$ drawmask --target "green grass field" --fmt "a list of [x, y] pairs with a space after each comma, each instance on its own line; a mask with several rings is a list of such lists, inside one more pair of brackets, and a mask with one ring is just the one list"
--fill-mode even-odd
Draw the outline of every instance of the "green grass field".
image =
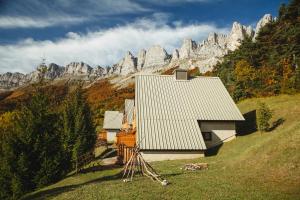
[[[159, 173], [171, 183], [165, 187], [145, 177], [135, 177], [133, 182], [123, 183], [118, 174], [123, 169], [119, 168], [102, 170], [71, 176], [55, 184], [42, 189], [26, 196], [26, 199], [116, 199], [235, 199], [300, 199], [300, 94], [291, 96], [285, 95], [267, 98], [245, 100], [238, 105], [243, 114], [256, 109], [258, 100], [267, 103], [273, 111], [273, 121], [280, 119], [284, 122], [270, 132], [261, 134], [257, 132], [242, 136], [239, 136], [234, 140], [223, 145], [219, 150], [216, 155], [194, 160], [184, 160], [157, 162], [152, 164]], [[209, 163], [209, 169], [202, 171], [183, 171], [180, 169], [185, 163], [205, 162]]]

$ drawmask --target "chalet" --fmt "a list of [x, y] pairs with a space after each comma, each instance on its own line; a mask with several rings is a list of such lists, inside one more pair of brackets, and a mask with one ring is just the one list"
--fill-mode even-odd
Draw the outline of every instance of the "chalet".
[[104, 117], [103, 129], [106, 131], [106, 137], [108, 142], [116, 142], [116, 134], [121, 131], [123, 118], [123, 113], [121, 113], [117, 111], [106, 111]]
[[174, 75], [137, 75], [135, 78], [135, 99], [136, 133], [136, 142], [145, 160], [152, 161], [178, 159], [190, 159], [204, 156], [205, 150], [221, 143], [234, 139], [236, 134], [235, 127], [236, 122], [244, 120], [244, 118], [237, 107], [221, 81], [218, 77], [199, 77], [189, 78], [187, 70], [176, 70]]

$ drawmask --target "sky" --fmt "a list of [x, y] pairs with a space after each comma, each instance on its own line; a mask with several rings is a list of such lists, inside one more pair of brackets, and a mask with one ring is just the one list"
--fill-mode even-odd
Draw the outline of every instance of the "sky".
[[277, 16], [279, 6], [283, 3], [288, 3], [288, 0], [83, 0], [0, 0], [0, 73], [13, 72], [30, 73], [45, 58], [47, 63], [54, 63], [63, 66], [71, 62], [85, 62], [93, 67], [99, 65], [103, 67], [117, 63], [129, 50], [136, 56], [140, 49], [147, 49], [153, 45], [161, 45], [170, 55], [175, 48], [180, 47], [184, 38], [190, 38], [198, 42], [202, 41], [212, 32], [228, 34], [234, 21], [239, 22], [244, 25], [251, 25], [254, 29], [257, 22], [263, 15], [268, 13]]

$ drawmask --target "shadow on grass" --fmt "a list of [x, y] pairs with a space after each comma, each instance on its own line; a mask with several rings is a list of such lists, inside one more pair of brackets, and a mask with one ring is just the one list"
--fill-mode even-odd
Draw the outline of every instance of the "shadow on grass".
[[102, 182], [107, 181], [115, 180], [123, 178], [122, 177], [122, 173], [120, 172], [114, 175], [104, 176], [99, 178], [93, 179], [93, 180], [78, 184], [74, 184], [60, 187], [58, 187], [42, 191], [36, 193], [31, 195], [27, 195], [21, 199], [24, 199], [22, 200], [40, 199], [51, 198], [63, 193], [71, 191], [76, 189], [84, 185], [85, 185]]
[[251, 134], [257, 131], [256, 116], [256, 110], [252, 110], [244, 114], [243, 115], [245, 119], [245, 121], [241, 121], [236, 123], [236, 128], [237, 136], [243, 136]]
[[213, 156], [217, 155], [219, 151], [223, 144], [224, 143], [221, 143], [217, 145], [208, 149], [205, 151], [205, 155], [206, 157]]
[[115, 169], [122, 167], [122, 166], [117, 164], [114, 164], [110, 165], [97, 165], [82, 169], [80, 172], [81, 174], [85, 174], [87, 173], [101, 171]]
[[273, 122], [272, 125], [268, 130], [268, 132], [275, 130], [278, 126], [282, 125], [285, 121], [285, 119], [281, 118], [279, 118], [279, 119]]
[[103, 159], [104, 158], [112, 157], [116, 156], [117, 152], [112, 148], [107, 148], [106, 150], [101, 153], [101, 154], [96, 157], [96, 159], [99, 158]]
[[[100, 183], [105, 181], [120, 180], [121, 180], [123, 175], [122, 171], [120, 171], [120, 172], [114, 175], [105, 176], [98, 178], [82, 183], [78, 184], [74, 184], [50, 189], [38, 192], [34, 194], [28, 195], [27, 195], [21, 199], [24, 200], [29, 200], [36, 199], [34, 200], [41, 199], [52, 198], [63, 193], [69, 192], [74, 190], [84, 185], [87, 185], [95, 183]], [[163, 174], [162, 172], [161, 177], [168, 179], [169, 177], [173, 177], [175, 176], [182, 175], [182, 173], [167, 173]], [[135, 174], [139, 177], [147, 177], [140, 174]], [[105, 167], [108, 169], [113, 166], [102, 166]]]

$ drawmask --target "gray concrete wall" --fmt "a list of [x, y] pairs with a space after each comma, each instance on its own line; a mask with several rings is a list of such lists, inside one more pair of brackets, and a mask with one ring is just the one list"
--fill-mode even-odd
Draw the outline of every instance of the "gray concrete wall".
[[142, 155], [145, 160], [149, 162], [156, 161], [170, 160], [185, 159], [193, 159], [197, 158], [204, 157], [204, 152], [200, 150], [198, 151], [179, 151], [173, 150], [175, 151], [165, 150], [153, 151], [149, 150], [145, 151], [146, 150], [141, 150]]
[[200, 123], [200, 127], [202, 132], [211, 132], [212, 134], [212, 140], [210, 141], [205, 141], [207, 148], [215, 146], [220, 144], [224, 142], [227, 142], [235, 138], [236, 133], [235, 128], [235, 122], [233, 121], [203, 121], [201, 122]]

